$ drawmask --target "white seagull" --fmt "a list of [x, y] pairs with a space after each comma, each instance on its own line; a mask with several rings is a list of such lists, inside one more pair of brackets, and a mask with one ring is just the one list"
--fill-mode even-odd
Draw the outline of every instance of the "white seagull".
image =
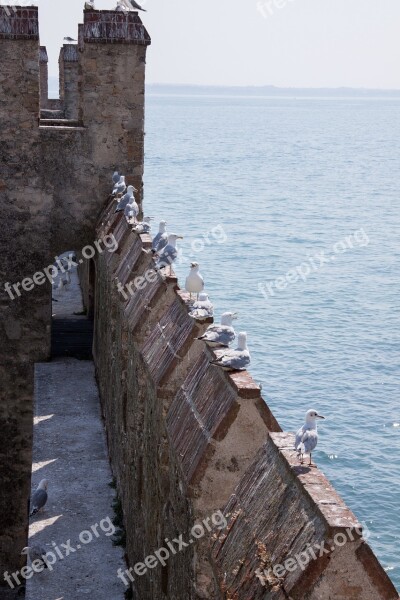
[[133, 219], [133, 222], [136, 223], [137, 216], [139, 215], [139, 207], [135, 200], [134, 196], [132, 196], [129, 201], [124, 210], [125, 217], [126, 217], [128, 221], [129, 221]]
[[30, 516], [34, 515], [42, 508], [43, 508], [47, 501], [48, 497], [47, 491], [48, 485], [48, 480], [43, 478], [40, 482], [35, 492], [34, 492], [30, 501]]
[[295, 442], [295, 448], [297, 451], [302, 465], [303, 463], [303, 454], [310, 454], [310, 460], [309, 465], [312, 466], [312, 452], [316, 447], [318, 442], [317, 419], [322, 419], [326, 418], [316, 412], [318, 411], [311, 409], [306, 412], [305, 424], [297, 431]]
[[121, 175], [119, 180], [115, 185], [113, 189], [112, 195], [115, 196], [119, 194], [124, 194], [126, 190], [126, 187], [125, 176]]
[[128, 186], [127, 191], [120, 199], [115, 210], [115, 213], [119, 212], [125, 209], [128, 203], [130, 203], [134, 197], [134, 192], [138, 190], [132, 185]]
[[140, 6], [140, 5], [135, 2], [135, 0], [118, 0], [117, 3], [116, 11], [121, 11], [128, 12], [136, 10], [140, 10], [145, 12], [147, 11]]
[[178, 255], [177, 242], [178, 239], [183, 239], [183, 237], [176, 234], [168, 234], [168, 241], [165, 247], [157, 254], [156, 263], [156, 269], [161, 269], [165, 267], [169, 266], [169, 274], [171, 277], [172, 271], [172, 264], [176, 259]]
[[154, 238], [152, 242], [152, 248], [153, 252], [159, 252], [167, 245], [168, 241], [168, 235], [166, 231], [166, 227], [167, 223], [164, 219], [159, 224], [159, 231]]
[[214, 309], [212, 304], [207, 293], [201, 292], [198, 300], [194, 302], [192, 309], [188, 315], [195, 319], [202, 321], [212, 317], [214, 313]]
[[193, 294], [197, 294], [197, 300], [199, 297], [199, 293], [204, 290], [204, 280], [202, 276], [199, 271], [199, 264], [196, 262], [192, 262], [190, 272], [186, 279], [185, 286], [186, 291], [190, 293], [190, 300]]
[[233, 325], [232, 327], [233, 320], [237, 318], [237, 313], [229, 312], [224, 312], [221, 317], [221, 324], [211, 325], [203, 335], [196, 339], [204, 341], [211, 347], [229, 347], [231, 343], [236, 339], [236, 334]]
[[247, 345], [247, 332], [240, 332], [238, 335], [238, 347], [235, 349], [225, 351], [223, 354], [213, 361], [210, 361], [212, 365], [218, 366], [227, 371], [242, 371], [246, 369], [250, 363], [251, 357]]
[[151, 231], [151, 221], [154, 217], [145, 216], [147, 217], [144, 217], [143, 221], [138, 223], [134, 226], [135, 231], [140, 234], [149, 234]]
[[94, 0], [86, 0], [85, 4], [84, 6], [85, 10], [95, 10], [95, 5]]

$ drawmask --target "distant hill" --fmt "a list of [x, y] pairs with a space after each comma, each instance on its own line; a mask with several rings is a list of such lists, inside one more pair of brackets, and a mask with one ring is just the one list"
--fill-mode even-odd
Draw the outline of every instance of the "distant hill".
[[266, 97], [264, 96], [289, 97], [390, 97], [400, 98], [400, 90], [381, 90], [349, 88], [345, 87], [335, 88], [281, 88], [273, 86], [262, 86], [258, 87], [254, 86], [238, 87], [210, 86], [154, 84], [147, 84], [146, 89], [148, 94], [177, 95], [184, 95], [245, 96]]

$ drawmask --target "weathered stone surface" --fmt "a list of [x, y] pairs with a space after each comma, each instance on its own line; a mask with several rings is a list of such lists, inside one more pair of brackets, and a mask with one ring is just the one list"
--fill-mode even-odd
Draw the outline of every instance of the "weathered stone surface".
[[[22, 564], [20, 551], [26, 545], [27, 525], [27, 502], [30, 486], [32, 422], [33, 363], [49, 359], [51, 320], [51, 289], [48, 280], [31, 284], [34, 276], [53, 263], [55, 255], [70, 249], [78, 250], [95, 242], [95, 225], [111, 187], [111, 174], [117, 167], [142, 191], [144, 119], [144, 70], [146, 45], [130, 43], [111, 46], [95, 39], [91, 44], [81, 41], [77, 63], [69, 47], [63, 53], [64, 96], [67, 117], [80, 118], [79, 127], [71, 121], [56, 122], [63, 115], [60, 101], [45, 102], [47, 80], [45, 48], [39, 46], [38, 8], [32, 7], [0, 7], [0, 219], [2, 223], [0, 281], [0, 382], [1, 386], [0, 427], [3, 433], [0, 437], [0, 572], [18, 570]], [[85, 61], [94, 57], [97, 71], [95, 83], [85, 86]], [[42, 113], [51, 119], [40, 126], [40, 103], [48, 112]], [[20, 285], [16, 292], [11, 286], [9, 294], [3, 287], [6, 282]], [[20, 291], [22, 280], [31, 291]], [[0, 598], [4, 588], [4, 581], [0, 581]], [[125, 29], [122, 24], [119, 36], [123, 38]], [[118, 97], [110, 98], [114, 88]], [[135, 29], [141, 27], [136, 18]]]

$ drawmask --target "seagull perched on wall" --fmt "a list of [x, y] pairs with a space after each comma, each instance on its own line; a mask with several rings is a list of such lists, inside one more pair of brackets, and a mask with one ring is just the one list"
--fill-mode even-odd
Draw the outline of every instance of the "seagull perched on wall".
[[35, 565], [38, 568], [34, 571], [37, 572], [49, 567], [43, 558], [46, 557], [47, 552], [46, 548], [42, 545], [38, 543], [33, 543], [29, 546], [24, 548], [21, 552], [22, 555], [26, 555], [32, 564], [35, 561], [39, 561], [43, 564], [40, 567], [37, 562]]
[[309, 466], [312, 466], [312, 452], [316, 447], [318, 442], [317, 419], [326, 419], [317, 413], [318, 412], [310, 408], [306, 414], [305, 424], [297, 431], [295, 442], [295, 448], [297, 451], [302, 465], [303, 463], [303, 458], [304, 454], [310, 454], [310, 459]]
[[113, 189], [112, 196], [116, 196], [120, 194], [124, 194], [126, 191], [126, 187], [125, 176], [121, 175], [119, 180], [115, 185]]
[[129, 185], [131, 186], [128, 186], [126, 194], [120, 199], [117, 206], [115, 210], [116, 213], [125, 210], [126, 206], [133, 200], [131, 199], [135, 200], [134, 195], [134, 191], [138, 191], [137, 190], [133, 185]]
[[212, 304], [207, 293], [201, 292], [197, 301], [193, 305], [191, 312], [188, 315], [195, 319], [202, 321], [212, 317], [214, 313], [214, 309]]
[[154, 238], [152, 242], [152, 251], [158, 253], [167, 245], [168, 241], [168, 235], [166, 231], [167, 222], [163, 220], [159, 222], [159, 231]]
[[251, 357], [247, 345], [247, 332], [240, 332], [238, 335], [238, 347], [235, 349], [224, 351], [218, 358], [211, 362], [211, 365], [218, 366], [227, 371], [242, 371], [246, 369], [250, 363]]
[[44, 479], [40, 481], [40, 482], [35, 492], [34, 492], [30, 501], [30, 516], [34, 515], [45, 506], [48, 498], [47, 490], [48, 486], [48, 480]]
[[114, 186], [119, 182], [120, 176], [118, 171], [115, 171], [112, 176], [113, 186]]
[[140, 10], [145, 12], [147, 11], [140, 6], [140, 5], [135, 2], [135, 0], [117, 0], [117, 6], [114, 10], [119, 11], [130, 12], [136, 10]]
[[204, 290], [204, 280], [202, 276], [199, 271], [199, 264], [196, 262], [192, 262], [189, 274], [186, 279], [185, 285], [185, 289], [190, 295], [191, 300], [192, 294], [196, 294], [199, 299], [199, 293]]
[[236, 337], [236, 333], [232, 324], [233, 320], [237, 318], [237, 313], [229, 312], [224, 312], [221, 317], [221, 325], [216, 324], [209, 327], [203, 335], [196, 339], [204, 341], [211, 347], [229, 347]]
[[161, 269], [165, 267], [169, 266], [169, 274], [171, 277], [172, 271], [172, 264], [176, 259], [178, 255], [177, 242], [178, 239], [183, 239], [183, 237], [176, 234], [169, 234], [167, 243], [163, 249], [157, 254], [156, 265], [156, 269]]
[[71, 42], [77, 42], [77, 40], [72, 38], [69, 35], [68, 37], [64, 37], [64, 41], [66, 41], [70, 43]]
[[133, 222], [136, 223], [137, 216], [139, 215], [139, 207], [133, 195], [132, 196], [129, 201], [124, 210], [125, 217], [126, 217], [128, 221], [132, 220], [133, 218]]
[[142, 234], [149, 234], [151, 231], [151, 221], [153, 217], [146, 216], [145, 218], [144, 216], [143, 222], [140, 222], [134, 225], [134, 229], [137, 233]]
[[95, 5], [94, 0], [87, 0], [84, 6], [85, 10], [95, 10]]

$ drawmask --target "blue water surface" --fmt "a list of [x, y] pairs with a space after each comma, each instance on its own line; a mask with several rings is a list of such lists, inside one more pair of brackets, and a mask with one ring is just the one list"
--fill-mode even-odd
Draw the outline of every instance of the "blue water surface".
[[217, 314], [230, 309], [240, 313], [238, 329], [247, 331], [252, 358], [251, 373], [262, 385], [265, 398], [284, 430], [294, 431], [302, 424], [305, 411], [313, 406], [328, 418], [320, 427], [320, 442], [314, 458], [360, 520], [366, 523], [371, 533], [370, 543], [396, 585], [400, 589], [400, 444], [399, 361], [400, 339], [399, 288], [400, 258], [400, 100], [365, 98], [266, 98], [148, 95], [147, 99], [146, 134], [145, 213], [168, 220], [169, 231], [184, 235], [181, 260], [176, 269], [183, 287], [190, 260], [198, 261]]

